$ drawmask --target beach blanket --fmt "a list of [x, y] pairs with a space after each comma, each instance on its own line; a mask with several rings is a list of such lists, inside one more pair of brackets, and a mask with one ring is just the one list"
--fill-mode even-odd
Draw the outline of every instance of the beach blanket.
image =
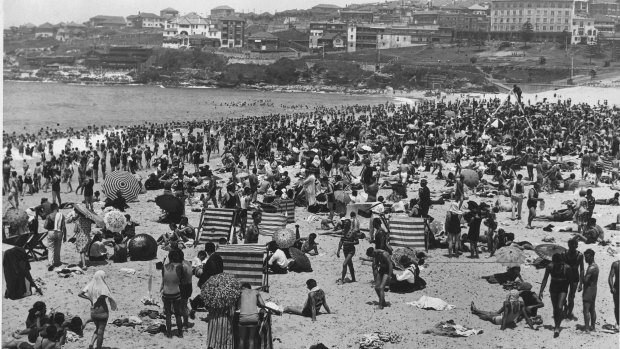
[[263, 263], [266, 252], [265, 246], [256, 244], [240, 244], [238, 245], [229, 245], [221, 246], [217, 252], [222, 258], [224, 265], [224, 272], [232, 274], [242, 283], [247, 282], [256, 287], [267, 286], [267, 279], [263, 272]]
[[[280, 213], [274, 213], [262, 212], [262, 219], [260, 224], [258, 225], [259, 229], [259, 234], [265, 236], [272, 236], [277, 231], [286, 227], [287, 221], [287, 217]], [[248, 210], [247, 217], [247, 222], [252, 222], [252, 212]]]
[[369, 334], [364, 334], [361, 339], [359, 349], [374, 349], [383, 348], [386, 343], [390, 343], [395, 344], [400, 342], [402, 338], [401, 336], [395, 333], [389, 332], [376, 332]]
[[452, 320], [445, 322], [441, 322], [437, 324], [431, 329], [423, 331], [424, 334], [431, 334], [439, 336], [454, 337], [467, 337], [483, 333], [483, 329], [476, 329], [470, 328], [457, 324]]
[[425, 295], [418, 300], [413, 302], [407, 302], [406, 304], [410, 305], [415, 306], [422, 309], [429, 309], [442, 311], [443, 310], [450, 310], [455, 308], [455, 306], [451, 305], [444, 301], [438, 298], [429, 297]]
[[230, 232], [233, 222], [235, 214], [235, 209], [213, 208], [207, 208], [203, 210], [202, 220], [200, 223], [199, 240], [199, 244], [203, 245], [208, 242], [212, 242], [217, 243], [220, 238], [225, 238], [228, 240], [230, 236]]
[[404, 216], [393, 216], [389, 222], [390, 236], [391, 238], [390, 245], [394, 247], [409, 247], [413, 249], [425, 249], [424, 228], [424, 219], [420, 218]]

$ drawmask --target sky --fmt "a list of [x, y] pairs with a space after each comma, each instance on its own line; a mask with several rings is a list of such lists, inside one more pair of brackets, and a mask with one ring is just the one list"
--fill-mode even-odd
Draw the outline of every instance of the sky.
[[181, 12], [181, 14], [192, 12], [205, 14], [209, 13], [210, 9], [222, 5], [232, 6], [237, 12], [254, 12], [258, 13], [280, 11], [291, 9], [308, 9], [320, 3], [333, 4], [343, 7], [353, 3], [365, 3], [376, 2], [371, 0], [222, 0], [207, 1], [191, 0], [53, 0], [2, 0], [3, 6], [2, 10], [3, 28], [29, 23], [39, 25], [48, 22], [55, 24], [59, 22], [68, 22], [73, 21], [81, 23], [96, 15], [112, 15], [125, 17], [139, 12], [149, 12], [158, 14], [161, 9], [171, 7]]

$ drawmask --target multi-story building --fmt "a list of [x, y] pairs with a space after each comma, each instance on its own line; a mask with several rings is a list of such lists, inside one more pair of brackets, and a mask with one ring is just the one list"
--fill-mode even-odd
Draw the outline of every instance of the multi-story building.
[[340, 6], [329, 4], [320, 4], [311, 8], [310, 11], [313, 19], [326, 19], [337, 18], [339, 15], [339, 10], [342, 10]]
[[57, 29], [56, 27], [48, 22], [45, 23], [37, 27], [35, 31], [35, 38], [47, 38], [54, 37]]
[[349, 25], [347, 32], [347, 52], [353, 52], [366, 49], [384, 49], [408, 47], [432, 43], [448, 43], [452, 38], [452, 28], [443, 28], [438, 25], [411, 25], [407, 26], [365, 25]]
[[91, 27], [99, 27], [118, 28], [122, 28], [127, 26], [125, 18], [118, 16], [114, 16], [99, 15], [90, 18], [89, 21]]
[[245, 29], [245, 20], [239, 17], [235, 16], [229, 16], [220, 18], [221, 28], [221, 43], [222, 47], [235, 48], [239, 48], [244, 47]]
[[211, 20], [218, 20], [218, 19], [234, 15], [235, 11], [232, 7], [226, 5], [222, 5], [214, 8], [210, 11], [211, 16]]
[[616, 1], [608, 0], [603, 0], [597, 1], [595, 0], [589, 4], [589, 13], [592, 15], [615, 16], [620, 16], [620, 2]]
[[373, 23], [374, 15], [372, 11], [364, 11], [344, 10], [340, 10], [340, 20], [347, 23], [351, 22], [364, 23]]
[[492, 0], [490, 12], [491, 12], [490, 34], [491, 38], [505, 40], [518, 40], [524, 24], [527, 22], [531, 23], [534, 31], [534, 40], [546, 40], [551, 41], [564, 40], [565, 36], [565, 32], [570, 32], [571, 28], [572, 20], [575, 14], [576, 0], [556, 0], [550, 1], [528, 0]]
[[616, 21], [613, 17], [606, 16], [600, 15], [596, 15], [591, 17], [595, 18], [594, 19], [594, 25], [597, 31], [601, 33], [615, 33]]
[[327, 34], [339, 34], [346, 37], [347, 28], [347, 24], [343, 22], [310, 22], [309, 27], [309, 48], [317, 48], [322, 47], [319, 41]]
[[440, 15], [439, 11], [414, 11], [411, 15], [411, 20], [410, 24], [419, 25], [429, 25], [438, 24]]
[[490, 22], [488, 16], [484, 15], [469, 13], [440, 13], [438, 23], [439, 26], [447, 28], [452, 28], [454, 32], [455, 38], [459, 39], [462, 38], [467, 38], [476, 37], [481, 33], [487, 33], [489, 30]]
[[131, 17], [131, 23], [134, 28], [164, 28], [166, 25], [167, 19], [152, 13], [141, 12], [134, 16], [129, 16], [127, 18], [129, 21]]
[[572, 44], [586, 44], [591, 45], [596, 44], [597, 34], [597, 30], [595, 27], [595, 19], [585, 17], [575, 16], [572, 20], [571, 32], [572, 36]]

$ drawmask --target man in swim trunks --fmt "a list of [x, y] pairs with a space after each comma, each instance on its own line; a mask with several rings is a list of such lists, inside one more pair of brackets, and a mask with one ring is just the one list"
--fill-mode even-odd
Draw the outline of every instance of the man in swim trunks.
[[594, 261], [595, 252], [591, 249], [587, 249], [584, 253], [584, 257], [588, 267], [583, 280], [583, 295], [582, 293], [583, 301], [584, 325], [584, 330], [588, 333], [595, 330], [596, 317], [595, 304], [597, 292], [597, 288], [599, 269], [597, 265]]
[[266, 307], [260, 293], [256, 290], [252, 289], [250, 284], [246, 282], [242, 284], [241, 296], [238, 301], [239, 314], [239, 348], [243, 349], [255, 347], [255, 338], [259, 323], [259, 317], [258, 308]]
[[389, 253], [384, 250], [369, 247], [366, 252], [366, 255], [373, 258], [373, 262], [372, 266], [375, 277], [375, 290], [379, 298], [379, 302], [378, 309], [383, 309], [387, 304], [385, 300], [385, 288], [393, 272], [393, 268]]
[[584, 272], [584, 257], [582, 253], [577, 250], [578, 240], [574, 239], [568, 240], [568, 250], [562, 254], [565, 262], [569, 267], [569, 292], [567, 296], [567, 302], [564, 308], [565, 318], [572, 318], [573, 316], [574, 300], [576, 292], [581, 292], [582, 291]]
[[332, 314], [326, 302], [325, 292], [317, 286], [317, 282], [313, 279], [308, 279], [306, 283], [309, 290], [308, 297], [303, 307], [286, 307], [282, 312], [307, 317], [311, 317], [313, 322], [316, 321], [316, 316], [319, 312], [322, 306], [324, 307], [328, 314]]

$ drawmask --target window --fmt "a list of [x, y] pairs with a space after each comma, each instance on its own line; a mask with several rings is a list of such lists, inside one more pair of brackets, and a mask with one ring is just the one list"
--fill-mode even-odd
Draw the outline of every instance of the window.
[[531, 15], [531, 10], [527, 10], [527, 14], [530, 15]]
[[565, 16], [569, 16], [569, 11], [565, 11]]
[[546, 26], [542, 26], [542, 30], [545, 31], [546, 31]]
[[543, 18], [543, 23], [546, 23], [547, 22], [547, 18]]
[[519, 18], [519, 23], [522, 23], [522, 18]]
[[555, 11], [554, 13], [554, 11], [550, 11], [550, 15], [553, 16], [554, 16]]
[[353, 40], [353, 35], [350, 35], [350, 39]]
[[550, 23], [554, 24], [552, 23], [554, 23], [554, 19], [552, 18], [550, 19]]

